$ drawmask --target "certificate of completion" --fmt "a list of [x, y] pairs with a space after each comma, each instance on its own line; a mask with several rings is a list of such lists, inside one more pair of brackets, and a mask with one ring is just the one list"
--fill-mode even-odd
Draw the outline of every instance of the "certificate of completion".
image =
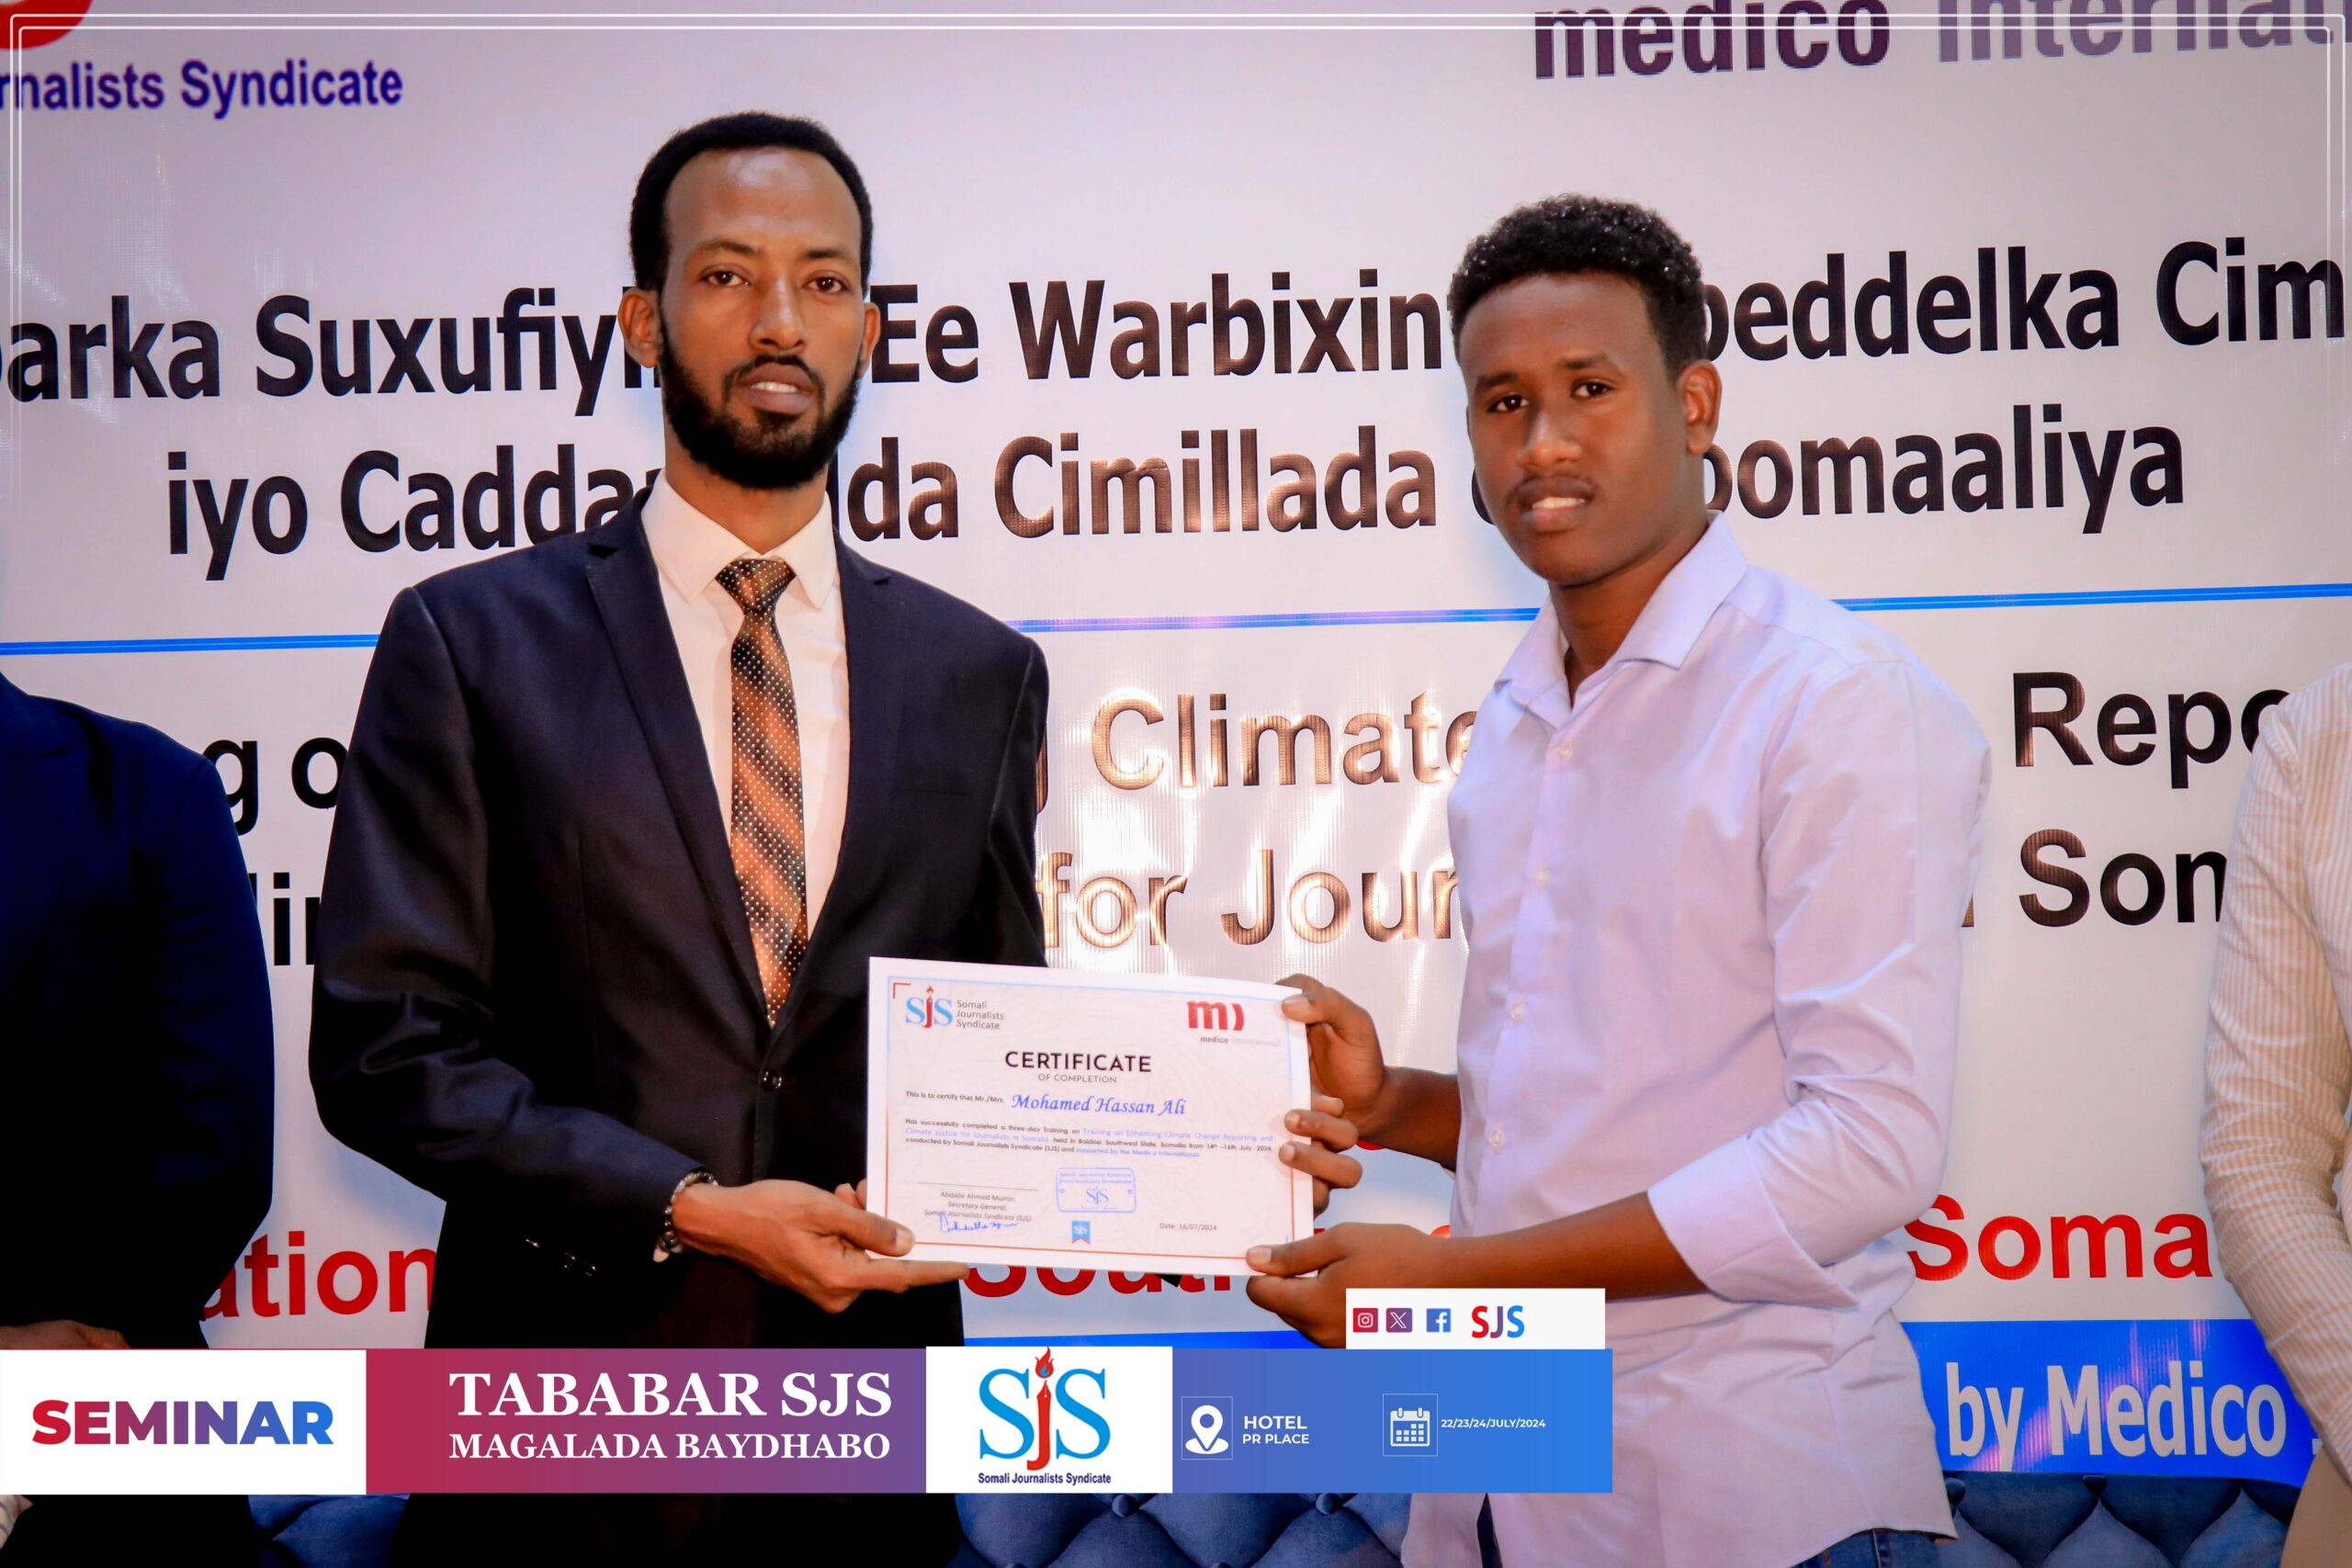
[[1069, 971], [873, 958], [869, 1008], [868, 1206], [912, 1230], [913, 1258], [1203, 1275], [1247, 1275], [1246, 1249], [1312, 1235], [1312, 1179], [1280, 1162], [1285, 1112], [1309, 1103], [1305, 1028], [1280, 1013], [1284, 987], [1195, 977], [1104, 976]]

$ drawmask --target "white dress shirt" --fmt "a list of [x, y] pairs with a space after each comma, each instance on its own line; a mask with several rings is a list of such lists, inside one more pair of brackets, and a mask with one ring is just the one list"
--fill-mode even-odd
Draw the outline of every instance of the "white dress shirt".
[[[793, 567], [794, 578], [775, 604], [775, 620], [792, 681], [801, 752], [808, 919], [812, 931], [837, 869], [846, 809], [850, 746], [848, 670], [840, 595], [840, 568], [830, 507], [824, 507], [787, 541], [766, 554]], [[642, 508], [642, 519], [706, 749], [722, 824], [731, 822], [733, 747], [730, 650], [745, 613], [716, 578], [732, 560], [757, 556], [741, 539], [679, 496], [664, 476], [656, 481]]]
[[[1492, 1498], [1504, 1562], [1633, 1568], [1782, 1568], [1868, 1528], [1951, 1533], [1951, 1523], [1915, 1356], [1892, 1310], [1912, 1273], [1891, 1233], [1923, 1212], [1940, 1181], [1953, 1074], [1962, 924], [1978, 860], [1989, 751], [1967, 710], [1897, 642], [1844, 610], [1747, 561], [1719, 518], [1660, 585], [1618, 651], [1569, 697], [1555, 614], [1547, 605], [1484, 702], [1448, 814], [1469, 946], [1457, 1044], [1463, 1118], [1452, 1224], [1464, 1235], [1524, 1228], [1643, 1191], [1706, 1292], [1612, 1303], [1614, 1491]], [[1415, 1498], [1406, 1560], [1414, 1565], [1475, 1562], [1476, 1496]]]
[[2267, 714], [2244, 787], [2232, 844], [2210, 1009], [2201, 1156], [2222, 1265], [2338, 1462], [2352, 1453], [2352, 1247], [2335, 1184], [2347, 1156], [2346, 1100], [2352, 1100], [2352, 1050], [2344, 1021], [2352, 1002], [2352, 664], [2344, 665]]

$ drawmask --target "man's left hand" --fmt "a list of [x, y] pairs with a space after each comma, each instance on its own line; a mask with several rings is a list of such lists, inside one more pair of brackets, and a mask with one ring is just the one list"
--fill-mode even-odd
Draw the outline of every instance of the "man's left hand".
[[1256, 1304], [1278, 1315], [1305, 1337], [1323, 1347], [1345, 1344], [1346, 1291], [1353, 1288], [1411, 1288], [1446, 1285], [1446, 1242], [1408, 1225], [1343, 1224], [1300, 1241], [1250, 1250], [1246, 1260], [1261, 1273], [1247, 1280], [1246, 1292]]

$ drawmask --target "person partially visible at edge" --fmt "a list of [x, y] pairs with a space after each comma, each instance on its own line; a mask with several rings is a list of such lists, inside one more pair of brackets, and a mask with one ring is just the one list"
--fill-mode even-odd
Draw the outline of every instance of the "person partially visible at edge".
[[[268, 1213], [272, 1192], [275, 1055], [268, 975], [251, 885], [220, 780], [207, 760], [148, 727], [24, 692], [0, 676], [0, 1184], [17, 1220], [0, 1277], [0, 1349], [201, 1349], [201, 1310]], [[0, 1496], [0, 1541], [8, 1565], [256, 1561], [257, 1546], [244, 1497]]]
[[2352, 1047], [2344, 1010], [2352, 994], [2352, 664], [2343, 665], [2281, 704], [2265, 717], [2238, 805], [2210, 1002], [2201, 1158], [2222, 1272], [2239, 1293], [2322, 1438], [2295, 1510], [2281, 1568], [2335, 1568], [2352, 1560], [2352, 1490], [2343, 1468], [2352, 1450], [2352, 1247], [2336, 1183], [2352, 1145], [2346, 1116], [2352, 1100]]
[[1368, 1139], [1454, 1169], [1451, 1235], [1353, 1223], [1259, 1255], [1250, 1294], [1322, 1344], [1340, 1343], [1349, 1287], [1603, 1288], [1614, 1370], [1614, 1491], [1593, 1495], [1415, 1497], [1405, 1555], [1411, 1565], [1501, 1562], [1688, 1568], [1927, 1564], [1952, 1526], [1915, 1355], [1893, 1312], [1912, 1274], [1891, 1234], [1932, 1201], [1944, 1161], [1955, 1055], [1962, 926], [1979, 859], [1987, 744], [1961, 702], [1896, 639], [1747, 557], [1702, 496], [1722, 383], [1704, 355], [1701, 270], [1689, 246], [1656, 214], [1624, 203], [1564, 195], [1515, 210], [1467, 248], [1449, 297], [1478, 487], [1504, 539], [1546, 590], [1544, 608], [1482, 705], [1448, 817], [1469, 942], [1453, 1075], [1386, 1065], [1373, 1018], [1340, 992], [1307, 981], [1287, 1010], [1308, 1024], [1315, 1079]]
[[[907, 1347], [961, 1343], [960, 1265], [902, 1260], [910, 1234], [864, 1207], [866, 978], [872, 956], [1042, 965], [1034, 831], [1048, 676], [1037, 646], [981, 611], [841, 545], [827, 480], [877, 337], [871, 205], [860, 173], [835, 138], [809, 120], [741, 113], [683, 130], [651, 155], [636, 186], [619, 321], [631, 356], [660, 368], [665, 459], [660, 479], [605, 526], [434, 577], [392, 600], [350, 744], [322, 895], [311, 1063], [321, 1118], [334, 1135], [447, 1201], [426, 1337], [429, 1347]], [[893, 1562], [945, 1562], [962, 1541], [953, 1497], [598, 1495], [414, 1497], [402, 1513], [396, 1559], [435, 1565], [523, 1551], [550, 1562], [748, 1561], [868, 1539]], [[1353, 1180], [1353, 1160], [1302, 1141], [1285, 1157], [1320, 1180]], [[1351, 1143], [1338, 1119], [1301, 1109], [1296, 1125]]]

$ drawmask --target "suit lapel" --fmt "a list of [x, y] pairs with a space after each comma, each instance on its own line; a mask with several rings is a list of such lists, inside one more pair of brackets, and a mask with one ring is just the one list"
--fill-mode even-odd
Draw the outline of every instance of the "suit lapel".
[[765, 1010], [748, 922], [704, 742], [637, 502], [599, 532], [590, 548], [588, 582], [691, 860], [746, 996], [763, 1017]]
[[[811, 972], [831, 954], [888, 862], [886, 849], [906, 685], [907, 628], [900, 625], [890, 574], [837, 543], [845, 653], [848, 664], [850, 750], [846, 813], [836, 872], [811, 936], [802, 972]], [[777, 1021], [777, 1040], [785, 1039], [807, 988], [797, 985]]]
[[85, 803], [74, 784], [85, 759], [74, 727], [0, 677], [0, 866], [7, 892], [0, 900], [0, 995], [5, 993], [26, 961], [55, 906], [68, 846], [82, 840]]

